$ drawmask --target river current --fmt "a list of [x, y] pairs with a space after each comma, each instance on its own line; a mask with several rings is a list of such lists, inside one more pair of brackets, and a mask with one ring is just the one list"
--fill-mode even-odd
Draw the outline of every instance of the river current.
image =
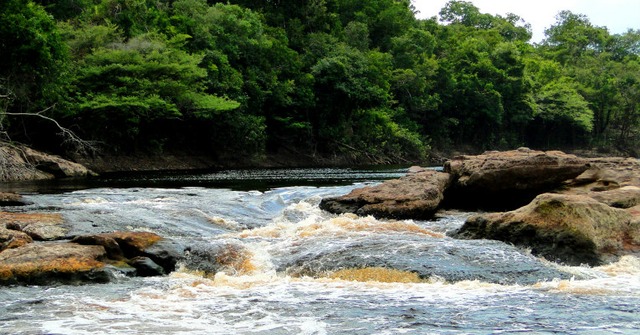
[[67, 222], [73, 222], [71, 234], [118, 230], [149, 231], [191, 246], [195, 256], [198, 251], [229, 248], [237, 258], [215, 272], [207, 271], [207, 263], [198, 268], [197, 258], [166, 277], [132, 278], [122, 275], [110, 284], [0, 287], [0, 334], [456, 334], [640, 334], [640, 259], [626, 256], [616, 263], [599, 267], [567, 267], [535, 258], [526, 251], [497, 241], [459, 241], [446, 236], [446, 232], [460, 227], [469, 213], [443, 212], [433, 221], [387, 220], [325, 213], [317, 207], [322, 197], [345, 194], [354, 188], [403, 175], [407, 170], [298, 169], [294, 170], [239, 170], [193, 175], [158, 175], [110, 177], [85, 184], [14, 184], [6, 187], [21, 194], [34, 204], [17, 210], [62, 213]]

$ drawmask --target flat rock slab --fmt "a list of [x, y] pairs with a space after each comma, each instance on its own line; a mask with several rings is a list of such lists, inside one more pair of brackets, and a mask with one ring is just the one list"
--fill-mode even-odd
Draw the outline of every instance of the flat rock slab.
[[319, 207], [335, 214], [352, 213], [364, 216], [371, 215], [375, 217], [401, 219], [411, 218], [416, 219], [424, 219], [432, 217], [443, 199], [443, 192], [448, 187], [451, 178], [449, 174], [432, 170], [418, 169], [413, 169], [405, 176], [395, 180], [390, 180], [378, 185], [359, 188], [344, 196], [323, 199]]
[[35, 240], [41, 241], [56, 240], [65, 237], [68, 231], [63, 225], [65, 221], [60, 213], [24, 213], [0, 212], [0, 222], [4, 223], [6, 228], [23, 232], [27, 234]]
[[102, 246], [95, 246], [81, 245], [73, 243], [43, 242], [39, 243], [31, 243], [18, 248], [4, 250], [0, 255], [0, 284], [49, 284], [57, 282], [64, 283], [73, 283], [89, 281], [94, 282], [108, 282], [110, 276], [103, 261], [106, 257], [106, 252]]

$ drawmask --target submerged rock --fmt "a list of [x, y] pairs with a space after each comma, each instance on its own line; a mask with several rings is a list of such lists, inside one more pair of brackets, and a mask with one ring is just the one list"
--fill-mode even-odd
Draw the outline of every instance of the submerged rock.
[[640, 225], [631, 212], [612, 207], [585, 195], [542, 194], [528, 205], [510, 212], [473, 215], [454, 236], [459, 238], [490, 239], [500, 240], [530, 249], [533, 254], [555, 261], [573, 265], [587, 264], [598, 265], [623, 255], [640, 251]]
[[240, 244], [232, 242], [219, 241], [210, 243], [198, 243], [191, 245], [185, 258], [180, 262], [188, 270], [201, 272], [206, 276], [212, 276], [219, 272], [225, 272], [231, 274], [243, 274], [251, 272], [255, 269], [251, 261], [253, 255], [246, 247]]
[[567, 274], [545, 265], [534, 257], [523, 253], [516, 248], [497, 241], [481, 240], [462, 241], [445, 238], [426, 238], [418, 236], [384, 236], [380, 235], [327, 241], [322, 239], [315, 239], [296, 246], [274, 261], [278, 264], [278, 270], [293, 276], [331, 277], [333, 274], [352, 269], [385, 269], [407, 273], [414, 273], [423, 280], [437, 278], [452, 282], [475, 280], [503, 284], [519, 284], [526, 285], [557, 278], [571, 278]]
[[443, 191], [448, 187], [450, 180], [449, 174], [431, 170], [418, 169], [397, 180], [390, 180], [378, 185], [359, 188], [344, 196], [323, 199], [319, 206], [323, 209], [336, 214], [353, 213], [364, 216], [369, 215], [377, 217], [402, 219], [407, 218], [423, 219], [430, 218], [438, 208], [443, 198]]

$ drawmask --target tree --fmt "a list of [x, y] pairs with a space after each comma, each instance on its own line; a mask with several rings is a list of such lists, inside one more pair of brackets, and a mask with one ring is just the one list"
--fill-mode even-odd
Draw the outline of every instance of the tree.
[[166, 41], [159, 35], [143, 35], [123, 43], [97, 49], [80, 61], [74, 80], [71, 105], [72, 114], [67, 116], [74, 118], [88, 136], [94, 136], [120, 149], [132, 146], [138, 148], [151, 145], [159, 145], [166, 139], [172, 137], [171, 126], [179, 120], [202, 119], [210, 119], [223, 112], [239, 108], [239, 103], [225, 98], [205, 93], [204, 79], [208, 73], [198, 66], [203, 56], [191, 55], [170, 46], [171, 41]]

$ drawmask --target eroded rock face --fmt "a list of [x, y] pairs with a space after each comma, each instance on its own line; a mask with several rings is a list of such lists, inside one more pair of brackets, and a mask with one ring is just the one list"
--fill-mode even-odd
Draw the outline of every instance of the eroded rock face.
[[460, 156], [445, 162], [444, 170], [452, 175], [453, 183], [447, 194], [446, 204], [451, 207], [477, 209], [513, 209], [524, 205], [531, 201], [536, 195], [559, 187], [567, 180], [577, 177], [590, 167], [589, 160], [557, 151], [544, 152], [531, 150], [526, 148], [521, 148], [517, 150], [501, 152], [487, 152], [481, 155], [473, 156]]
[[359, 188], [344, 196], [323, 199], [319, 207], [335, 214], [354, 213], [364, 216], [369, 215], [386, 218], [405, 219], [409, 218], [420, 219], [430, 218], [438, 208], [443, 198], [443, 192], [448, 186], [451, 179], [449, 174], [432, 170], [414, 169], [414, 171], [399, 179], [387, 181], [379, 185]]
[[528, 205], [510, 212], [473, 215], [454, 236], [459, 238], [486, 239], [500, 240], [530, 249], [533, 254], [544, 257], [550, 260], [573, 265], [587, 264], [598, 265], [629, 253], [635, 253], [640, 250], [640, 226], [633, 213], [629, 211], [612, 207], [585, 195], [568, 195], [547, 193], [537, 197]]
[[39, 152], [24, 146], [10, 145], [0, 141], [0, 181], [37, 180], [50, 179], [68, 177], [85, 177], [95, 175], [92, 171], [81, 165], [64, 159], [60, 157]]

